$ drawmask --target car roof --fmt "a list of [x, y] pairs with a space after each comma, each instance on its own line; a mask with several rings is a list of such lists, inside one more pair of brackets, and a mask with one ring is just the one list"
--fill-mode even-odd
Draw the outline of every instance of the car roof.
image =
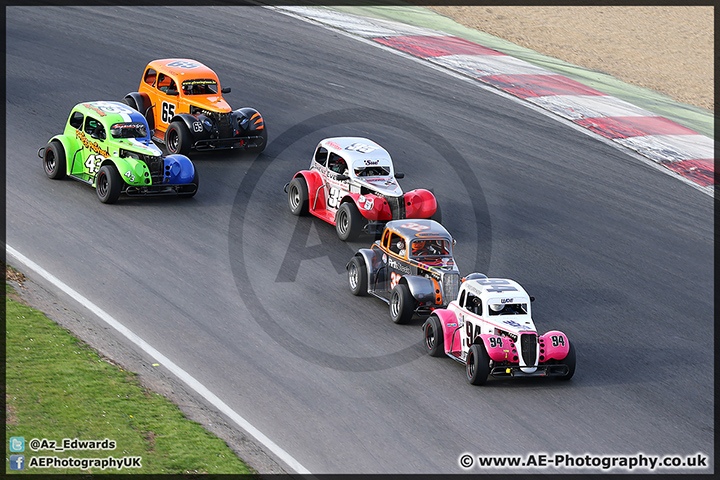
[[[500, 297], [510, 299], [514, 297], [520, 298], [527, 302], [529, 298], [528, 294], [520, 284], [512, 280], [504, 278], [486, 278], [482, 279], [473, 279], [467, 280], [461, 285], [473, 294], [487, 298], [498, 298]], [[506, 287], [511, 287], [516, 290], [512, 290], [502, 289], [505, 291], [497, 292], [499, 286]]]
[[89, 115], [107, 125], [111, 125], [117, 123], [142, 123], [147, 126], [147, 121], [143, 115], [122, 102], [112, 101], [93, 101], [89, 102], [83, 102], [76, 105], [72, 111], [80, 111], [85, 115]]
[[218, 80], [216, 73], [211, 69], [202, 63], [195, 60], [183, 58], [167, 58], [165, 59], [159, 59], [149, 62], [148, 66], [159, 72], [166, 74], [181, 82], [185, 80], [197, 78]]
[[414, 239], [421, 239], [429, 237], [443, 237], [452, 240], [450, 233], [439, 223], [433, 220], [427, 219], [402, 219], [400, 220], [394, 220], [387, 222], [385, 228], [396, 232], [405, 238]]
[[392, 160], [388, 152], [381, 146], [372, 140], [362, 137], [333, 137], [322, 140], [320, 144], [328, 150], [337, 154], [345, 159], [351, 169], [362, 168], [369, 166], [388, 166], [392, 167]]

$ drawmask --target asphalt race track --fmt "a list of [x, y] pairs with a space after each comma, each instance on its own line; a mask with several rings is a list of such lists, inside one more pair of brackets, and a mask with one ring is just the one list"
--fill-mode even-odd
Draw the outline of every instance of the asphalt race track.
[[[261, 7], [7, 7], [6, 49], [7, 243], [87, 297], [193, 376], [313, 473], [463, 473], [457, 461], [462, 453], [503, 455], [536, 453], [686, 455], [713, 453], [713, 198], [609, 145], [514, 102], [417, 62], [324, 28]], [[372, 238], [344, 245], [328, 223], [290, 215], [282, 186], [307, 165], [320, 138], [343, 135], [367, 136], [384, 146], [393, 157], [404, 189], [432, 188], [442, 205], [444, 224], [457, 240], [456, 259], [463, 275], [475, 271], [516, 280], [538, 299], [533, 303], [538, 330], [563, 329], [577, 347], [577, 375], [568, 383], [543, 380], [491, 381], [482, 388], [467, 384], [460, 364], [424, 354], [420, 319], [402, 327], [391, 323], [386, 305], [376, 299], [351, 296], [344, 267], [356, 249], [370, 245]], [[268, 149], [259, 157], [237, 153], [191, 154], [202, 180], [195, 198], [122, 199], [115, 205], [102, 205], [91, 188], [78, 182], [48, 180], [35, 152], [61, 130], [73, 105], [85, 100], [118, 100], [137, 87], [146, 62], [165, 57], [192, 57], [216, 70], [232, 107], [253, 106], [263, 114], [270, 136]]]

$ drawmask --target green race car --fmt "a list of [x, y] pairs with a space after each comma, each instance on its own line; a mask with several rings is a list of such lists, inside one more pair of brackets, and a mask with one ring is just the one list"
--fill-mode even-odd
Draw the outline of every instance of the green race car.
[[52, 179], [61, 179], [67, 176], [95, 187], [100, 201], [104, 203], [114, 203], [122, 193], [132, 196], [157, 195], [177, 195], [191, 197], [197, 192], [199, 177], [194, 165], [188, 157], [178, 154], [163, 157], [160, 149], [152, 142], [146, 119], [142, 114], [122, 103], [111, 101], [82, 102], [72, 109], [63, 134], [53, 136], [47, 145], [38, 150], [38, 156], [42, 158], [45, 174]]

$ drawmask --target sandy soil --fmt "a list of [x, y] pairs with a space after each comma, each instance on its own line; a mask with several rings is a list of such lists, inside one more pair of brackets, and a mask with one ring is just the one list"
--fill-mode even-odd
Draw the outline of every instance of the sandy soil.
[[578, 65], [607, 73], [628, 83], [645, 87], [663, 93], [680, 102], [714, 111], [714, 31], [713, 6], [461, 6], [429, 6], [433, 10], [469, 27], [485, 32], [527, 48]]

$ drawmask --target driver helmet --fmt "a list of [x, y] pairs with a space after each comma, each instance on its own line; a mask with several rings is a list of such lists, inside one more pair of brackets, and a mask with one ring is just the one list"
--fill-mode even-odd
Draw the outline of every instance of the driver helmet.
[[504, 305], [499, 303], [494, 303], [496, 304], [491, 304], [489, 305], [490, 309], [494, 312], [498, 312], [502, 310], [504, 307]]

